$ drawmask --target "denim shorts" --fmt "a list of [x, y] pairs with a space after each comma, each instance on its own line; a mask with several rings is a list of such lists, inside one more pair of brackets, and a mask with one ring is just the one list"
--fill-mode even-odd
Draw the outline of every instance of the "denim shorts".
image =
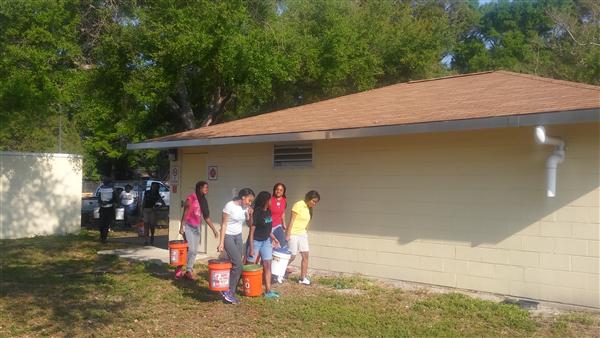
[[254, 262], [259, 253], [262, 260], [272, 260], [272, 243], [271, 238], [267, 239], [262, 241], [253, 240], [253, 245], [254, 253], [249, 253], [247, 259], [250, 262]]

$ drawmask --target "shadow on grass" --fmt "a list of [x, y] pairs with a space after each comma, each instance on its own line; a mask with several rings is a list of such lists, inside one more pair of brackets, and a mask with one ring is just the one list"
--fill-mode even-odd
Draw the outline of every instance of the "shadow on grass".
[[24, 334], [29, 333], [47, 335], [59, 332], [68, 336], [74, 336], [83, 331], [110, 324], [119, 317], [121, 312], [126, 306], [126, 300], [113, 297], [106, 297], [114, 287], [115, 282], [110, 273], [118, 273], [120, 262], [117, 256], [99, 256], [94, 253], [101, 247], [95, 240], [94, 234], [84, 233], [79, 235], [40, 237], [31, 239], [1, 241], [2, 253], [0, 260], [1, 277], [0, 282], [0, 295], [1, 309], [11, 315], [12, 326], [8, 328], [11, 334]]
[[155, 278], [168, 281], [183, 292], [183, 296], [188, 297], [197, 301], [206, 302], [221, 302], [223, 301], [219, 293], [208, 289], [208, 270], [204, 266], [198, 271], [196, 271], [197, 280], [193, 281], [185, 279], [174, 279], [174, 269], [166, 264], [159, 264], [145, 263], [145, 271], [151, 276]]

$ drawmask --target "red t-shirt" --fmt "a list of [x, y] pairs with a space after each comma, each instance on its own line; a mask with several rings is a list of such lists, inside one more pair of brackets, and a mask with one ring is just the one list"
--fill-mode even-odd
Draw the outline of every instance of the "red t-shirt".
[[283, 217], [285, 217], [286, 201], [287, 200], [283, 197], [280, 198], [279, 201], [274, 197], [272, 197], [270, 203], [270, 209], [272, 217], [272, 223], [273, 227], [275, 227], [283, 224]]

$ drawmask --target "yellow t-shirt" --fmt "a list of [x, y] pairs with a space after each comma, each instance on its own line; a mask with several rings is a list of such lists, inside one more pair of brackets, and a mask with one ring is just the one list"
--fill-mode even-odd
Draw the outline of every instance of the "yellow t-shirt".
[[311, 218], [309, 209], [305, 201], [302, 200], [297, 202], [293, 205], [292, 212], [297, 214], [293, 224], [292, 223], [291, 235], [303, 235], [307, 233], [306, 230]]

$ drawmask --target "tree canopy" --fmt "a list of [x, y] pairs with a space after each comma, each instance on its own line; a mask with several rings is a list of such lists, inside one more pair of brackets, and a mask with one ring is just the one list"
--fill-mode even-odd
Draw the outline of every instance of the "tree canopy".
[[126, 144], [150, 138], [404, 81], [495, 69], [504, 69], [600, 85], [600, 5], [594, 0], [497, 1], [480, 6], [476, 0], [346, 0], [342, 1], [268, 0], [204, 0], [182, 1], [156, 0], [0, 0], [0, 150], [77, 152], [85, 155], [85, 176], [92, 179], [104, 174], [124, 179], [141, 170], [159, 175], [166, 169], [166, 155], [159, 151], [126, 151]]

